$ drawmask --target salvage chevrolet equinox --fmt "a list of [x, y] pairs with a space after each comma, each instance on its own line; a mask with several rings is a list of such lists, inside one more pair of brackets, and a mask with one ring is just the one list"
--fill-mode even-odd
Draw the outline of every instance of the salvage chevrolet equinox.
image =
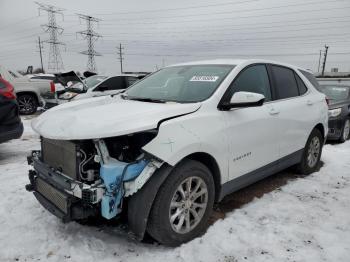
[[143, 239], [145, 232], [164, 245], [175, 246], [190, 240], [205, 232], [214, 202], [220, 201], [226, 195], [288, 167], [295, 165], [302, 174], [309, 174], [318, 168], [324, 141], [327, 135], [328, 111], [325, 95], [317, 91], [310, 80], [313, 76], [309, 72], [297, 67], [263, 60], [215, 60], [180, 64], [164, 68], [136, 83], [120, 95], [95, 98], [65, 104], [45, 112], [32, 123], [33, 128], [41, 137], [41, 150], [32, 152], [27, 161], [34, 167], [29, 173], [30, 182], [25, 189], [32, 191], [41, 205], [65, 222], [82, 220], [91, 217], [101, 216], [109, 220], [126, 215], [130, 231], [139, 239]]

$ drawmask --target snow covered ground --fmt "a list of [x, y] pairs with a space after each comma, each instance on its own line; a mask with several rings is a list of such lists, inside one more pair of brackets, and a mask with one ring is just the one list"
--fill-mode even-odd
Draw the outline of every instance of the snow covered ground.
[[28, 167], [26, 163], [26, 155], [30, 150], [39, 148], [39, 140], [30, 127], [30, 118], [24, 119], [25, 131], [22, 139], [0, 145], [0, 261], [152, 261], [232, 261], [305, 261], [312, 262], [329, 261], [346, 262], [350, 260], [350, 141], [341, 145], [326, 145], [323, 154], [324, 165], [320, 171], [309, 176], [290, 180], [287, 184], [248, 203], [240, 208], [226, 214], [225, 218], [217, 220], [202, 237], [174, 249], [152, 244], [140, 243], [133, 240], [120, 231], [110, 226], [83, 226], [76, 223], [63, 224], [41, 207], [32, 194], [25, 191], [24, 187], [27, 182]]

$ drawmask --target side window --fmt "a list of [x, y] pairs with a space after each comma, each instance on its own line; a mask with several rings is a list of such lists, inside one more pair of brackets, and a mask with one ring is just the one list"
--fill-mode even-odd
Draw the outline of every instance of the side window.
[[265, 101], [270, 101], [272, 96], [271, 97], [271, 92], [268, 74], [267, 70], [265, 65], [255, 65], [247, 68], [242, 71], [230, 86], [229, 97], [231, 97], [236, 92], [242, 91], [249, 92], [257, 93], [261, 94], [265, 96]]
[[126, 77], [127, 83], [127, 87], [131, 86], [133, 84], [140, 79], [136, 78], [137, 77]]
[[299, 95], [302, 95], [306, 93], [307, 92], [307, 88], [305, 84], [301, 78], [295, 73], [295, 76], [299, 90]]
[[321, 89], [318, 82], [312, 73], [302, 70], [299, 70], [310, 82], [316, 89], [320, 91]]
[[294, 75], [294, 71], [290, 69], [285, 67], [277, 66], [272, 65], [271, 67], [275, 82], [276, 89], [277, 93], [277, 99], [283, 99], [293, 97], [299, 96], [299, 92], [296, 80]]
[[[100, 86], [107, 87], [106, 91], [107, 90], [112, 90], [125, 89], [125, 85], [123, 77], [112, 77], [108, 79], [100, 84]], [[96, 91], [100, 91], [98, 87]]]

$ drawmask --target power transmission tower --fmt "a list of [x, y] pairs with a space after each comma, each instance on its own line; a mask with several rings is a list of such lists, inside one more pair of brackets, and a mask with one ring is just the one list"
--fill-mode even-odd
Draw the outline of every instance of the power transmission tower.
[[324, 76], [325, 67], [326, 65], [326, 61], [328, 53], [328, 50], [329, 46], [325, 45], [324, 57], [323, 61], [322, 70], [322, 76]]
[[87, 30], [76, 32], [79, 34], [85, 39], [87, 40], [88, 47], [89, 48], [85, 51], [80, 52], [80, 53], [88, 56], [87, 69], [88, 71], [95, 72], [97, 71], [97, 68], [95, 60], [95, 56], [100, 56], [102, 55], [95, 51], [94, 46], [95, 43], [101, 35], [100, 35], [96, 32], [93, 29], [93, 23], [97, 23], [101, 20], [91, 16], [80, 14], [78, 14], [79, 18], [86, 21], [87, 26]]
[[63, 31], [63, 28], [58, 26], [56, 22], [56, 14], [60, 14], [63, 18], [63, 13], [61, 13], [65, 10], [51, 5], [43, 4], [38, 2], [34, 2], [39, 6], [39, 16], [40, 14], [40, 10], [46, 11], [48, 15], [48, 24], [42, 25], [45, 31], [45, 32], [49, 33], [49, 40], [43, 41], [50, 44], [49, 56], [48, 69], [57, 72], [64, 68], [62, 59], [59, 46], [65, 43], [58, 41], [58, 35], [61, 35]]
[[120, 70], [122, 74], [123, 72], [123, 62], [124, 58], [123, 57], [124, 53], [121, 51], [125, 48], [123, 48], [121, 42], [118, 48], [117, 46], [118, 50], [117, 53], [119, 57], [118, 58], [119, 62], [120, 60]]
[[41, 65], [42, 73], [44, 73], [43, 61], [42, 56], [43, 43], [41, 42], [40, 35], [38, 38], [38, 45], [40, 57]]

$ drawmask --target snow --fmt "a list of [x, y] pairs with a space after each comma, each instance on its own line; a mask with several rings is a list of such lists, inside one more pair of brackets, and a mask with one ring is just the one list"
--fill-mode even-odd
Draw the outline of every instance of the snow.
[[177, 248], [168, 248], [160, 245], [137, 242], [123, 232], [120, 228], [109, 225], [86, 226], [75, 223], [64, 224], [40, 206], [32, 194], [25, 191], [24, 186], [28, 183], [26, 157], [30, 150], [39, 149], [39, 138], [30, 128], [30, 118], [23, 119], [25, 130], [22, 139], [0, 144], [0, 181], [1, 187], [0, 210], [0, 261], [143, 261], [255, 261], [306, 261], [310, 262], [329, 261], [350, 261], [350, 142], [338, 145], [325, 145], [322, 158], [324, 165], [320, 171], [311, 175], [291, 180], [285, 185], [226, 214], [225, 218], [217, 221], [210, 227], [205, 235]]

